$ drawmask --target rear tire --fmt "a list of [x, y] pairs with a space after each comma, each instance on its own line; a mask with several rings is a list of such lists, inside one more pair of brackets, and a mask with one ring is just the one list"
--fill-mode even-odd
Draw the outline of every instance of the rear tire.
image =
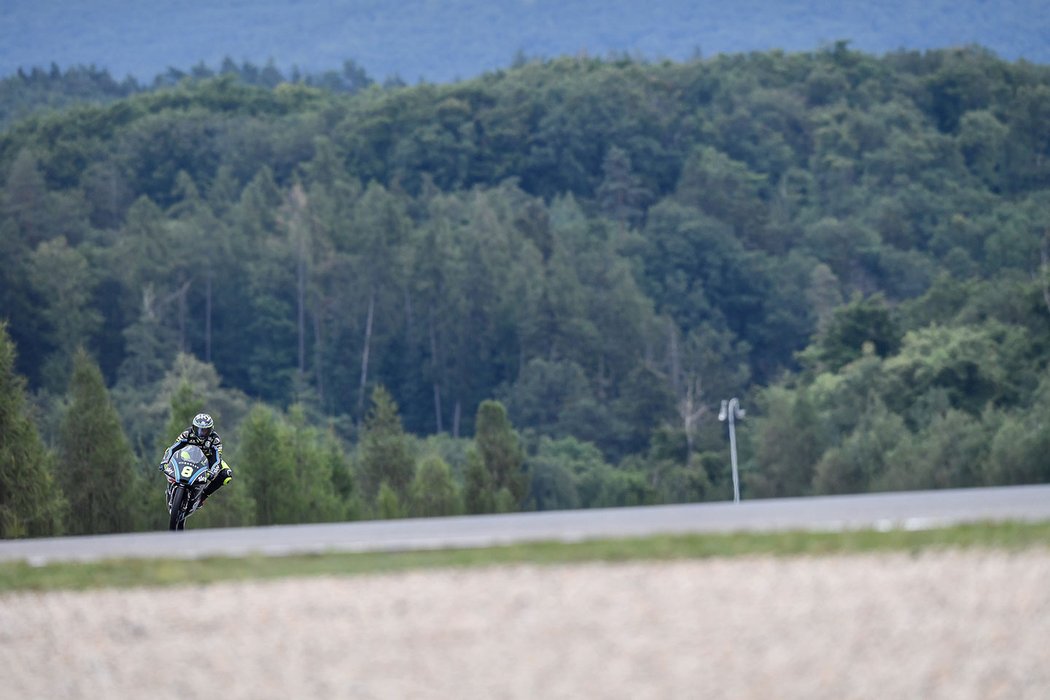
[[183, 503], [186, 497], [186, 488], [181, 486], [176, 486], [172, 496], [170, 517], [169, 518], [169, 530], [173, 531], [184, 529], [184, 522], [185, 516], [183, 512]]

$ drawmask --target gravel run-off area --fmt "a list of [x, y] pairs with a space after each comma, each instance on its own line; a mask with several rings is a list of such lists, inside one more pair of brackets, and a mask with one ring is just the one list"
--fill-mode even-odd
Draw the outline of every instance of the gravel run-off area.
[[690, 698], [914, 698], [989, 699], [1050, 698], [1050, 550], [954, 551], [824, 557], [764, 557], [682, 561], [484, 568], [85, 592], [9, 593], [0, 595], [0, 696], [13, 699], [138, 698], [308, 699], [353, 698]]

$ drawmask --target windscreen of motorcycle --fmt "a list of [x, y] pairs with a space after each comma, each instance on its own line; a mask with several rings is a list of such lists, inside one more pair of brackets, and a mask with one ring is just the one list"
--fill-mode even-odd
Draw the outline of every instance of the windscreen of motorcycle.
[[177, 451], [171, 456], [176, 480], [181, 483], [192, 484], [198, 481], [203, 481], [207, 479], [208, 467], [208, 461], [200, 448], [191, 444]]

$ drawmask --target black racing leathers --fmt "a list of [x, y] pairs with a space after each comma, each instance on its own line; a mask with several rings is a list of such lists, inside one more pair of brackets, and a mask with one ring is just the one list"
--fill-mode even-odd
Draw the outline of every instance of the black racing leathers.
[[209, 482], [204, 491], [203, 495], [205, 499], [232, 479], [232, 470], [222, 461], [222, 442], [219, 434], [215, 431], [205, 438], [200, 438], [190, 428], [181, 433], [173, 444], [166, 450], [161, 463], [162, 470], [176, 451], [189, 445], [194, 445], [200, 447], [209, 461]]

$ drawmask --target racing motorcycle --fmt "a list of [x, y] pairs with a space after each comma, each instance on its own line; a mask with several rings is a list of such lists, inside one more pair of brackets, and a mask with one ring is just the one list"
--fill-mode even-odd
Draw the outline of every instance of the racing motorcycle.
[[163, 468], [168, 480], [167, 499], [169, 514], [169, 530], [185, 530], [185, 519], [198, 509], [204, 490], [210, 480], [209, 463], [204, 453], [198, 446], [190, 445], [177, 450]]

